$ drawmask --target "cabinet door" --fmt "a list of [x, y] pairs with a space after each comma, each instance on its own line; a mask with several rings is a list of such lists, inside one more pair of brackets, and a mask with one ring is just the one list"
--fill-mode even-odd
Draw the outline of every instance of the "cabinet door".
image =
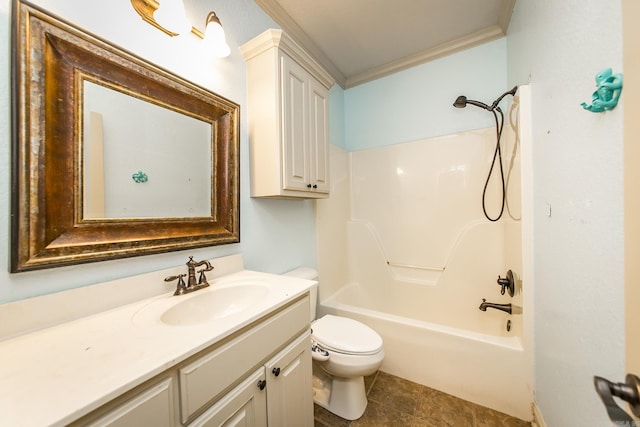
[[314, 79], [309, 80], [309, 123], [308, 121], [309, 135], [310, 173], [310, 183], [313, 191], [325, 193], [329, 193], [329, 162], [328, 158], [329, 154], [328, 121], [328, 90], [322, 85]]
[[269, 425], [281, 427], [314, 427], [313, 413], [312, 376], [310, 332], [307, 331], [270, 360], [265, 366], [267, 373], [267, 408]]
[[228, 393], [202, 415], [189, 425], [192, 427], [218, 427], [222, 426], [229, 427], [235, 426], [250, 427], [263, 427], [267, 426], [267, 405], [265, 385], [265, 375], [264, 368], [261, 367], [238, 386]]
[[309, 75], [302, 67], [286, 55], [281, 55], [282, 67], [282, 147], [283, 151], [282, 168], [283, 190], [309, 190], [310, 178], [308, 144], [308, 95]]

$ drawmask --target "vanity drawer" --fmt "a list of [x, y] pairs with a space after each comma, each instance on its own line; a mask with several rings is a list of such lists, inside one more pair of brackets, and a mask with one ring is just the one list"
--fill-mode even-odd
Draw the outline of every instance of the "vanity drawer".
[[174, 408], [174, 378], [167, 377], [149, 387], [145, 386], [141, 389], [137, 389], [122, 401], [117, 400], [112, 404], [108, 404], [91, 415], [71, 424], [71, 426], [106, 427], [118, 427], [141, 426], [175, 427]]
[[209, 353], [184, 366], [179, 369], [181, 420], [184, 424], [198, 411], [245, 374], [263, 362], [272, 354], [309, 325], [309, 297], [306, 296], [245, 332], [216, 348]]

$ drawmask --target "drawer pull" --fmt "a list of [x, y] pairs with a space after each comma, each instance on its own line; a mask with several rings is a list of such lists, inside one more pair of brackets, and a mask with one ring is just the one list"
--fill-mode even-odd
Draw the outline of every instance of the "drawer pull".
[[264, 390], [264, 389], [266, 386], [266, 380], [259, 380], [257, 384], [257, 385], [260, 390]]
[[278, 377], [280, 373], [280, 369], [279, 367], [277, 368], [274, 367], [272, 370], [273, 376], [274, 374], [277, 378]]

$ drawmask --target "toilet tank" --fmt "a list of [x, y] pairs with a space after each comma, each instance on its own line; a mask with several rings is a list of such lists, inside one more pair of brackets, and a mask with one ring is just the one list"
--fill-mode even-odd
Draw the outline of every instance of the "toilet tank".
[[[308, 267], [301, 267], [282, 274], [285, 276], [289, 276], [309, 280], [318, 280], [318, 273], [315, 269]], [[315, 320], [316, 314], [316, 310], [318, 291], [318, 283], [310, 289], [310, 321]]]

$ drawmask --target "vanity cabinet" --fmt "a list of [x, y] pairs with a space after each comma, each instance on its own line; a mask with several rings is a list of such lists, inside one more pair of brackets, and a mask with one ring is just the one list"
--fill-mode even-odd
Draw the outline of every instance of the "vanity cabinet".
[[326, 198], [329, 194], [329, 177], [328, 92], [334, 82], [330, 75], [305, 51], [281, 30], [270, 29], [240, 47], [247, 63], [251, 183], [251, 196], [256, 197], [306, 198]]
[[278, 426], [313, 427], [313, 407], [311, 377], [310, 335], [306, 332], [226, 395], [193, 422], [189, 427], [212, 427], [232, 425], [255, 426]]
[[199, 352], [156, 377], [128, 392], [76, 422], [72, 426], [108, 426], [112, 427], [157, 426], [175, 427], [180, 426], [221, 426], [232, 425], [313, 427], [313, 408], [309, 318], [309, 295], [302, 297], [251, 324], [228, 337]]

